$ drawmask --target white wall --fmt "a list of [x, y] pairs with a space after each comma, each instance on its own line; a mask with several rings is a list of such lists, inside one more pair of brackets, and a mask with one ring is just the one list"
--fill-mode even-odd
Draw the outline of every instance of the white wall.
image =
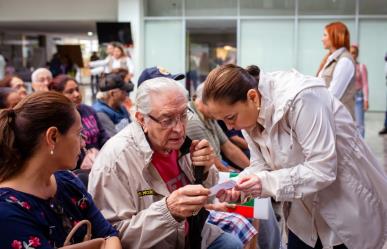
[[63, 21], [70, 20], [117, 20], [117, 0], [42, 0], [0, 0], [0, 21], [32, 21], [59, 20]]

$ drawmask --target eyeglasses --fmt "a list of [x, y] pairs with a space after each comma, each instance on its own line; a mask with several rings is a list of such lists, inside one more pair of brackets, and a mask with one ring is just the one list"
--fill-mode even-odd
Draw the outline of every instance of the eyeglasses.
[[165, 129], [169, 129], [175, 127], [179, 121], [180, 122], [184, 124], [185, 124], [190, 117], [192, 117], [193, 113], [192, 110], [188, 109], [181, 114], [172, 118], [168, 118], [162, 119], [160, 120], [156, 118], [149, 114], [147, 114], [148, 117], [157, 123], [160, 124], [161, 127]]

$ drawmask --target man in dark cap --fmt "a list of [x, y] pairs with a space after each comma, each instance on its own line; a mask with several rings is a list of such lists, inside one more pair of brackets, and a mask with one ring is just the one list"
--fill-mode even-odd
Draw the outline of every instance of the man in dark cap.
[[92, 106], [96, 111], [102, 125], [110, 137], [114, 135], [130, 123], [130, 117], [128, 112], [123, 104], [128, 95], [133, 89], [133, 82], [126, 82], [121, 74], [117, 73], [106, 74], [101, 80], [99, 84], [99, 91], [100, 91], [97, 95], [97, 102]]

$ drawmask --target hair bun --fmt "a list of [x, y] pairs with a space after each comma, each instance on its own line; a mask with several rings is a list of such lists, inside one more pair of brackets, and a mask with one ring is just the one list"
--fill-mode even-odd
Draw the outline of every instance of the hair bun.
[[260, 70], [261, 69], [257, 66], [255, 65], [251, 65], [247, 67], [246, 70], [257, 82], [259, 82]]

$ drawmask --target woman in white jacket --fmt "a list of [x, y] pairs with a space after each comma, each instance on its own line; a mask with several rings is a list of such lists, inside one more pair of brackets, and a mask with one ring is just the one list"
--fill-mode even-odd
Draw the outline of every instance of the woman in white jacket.
[[272, 197], [279, 201], [286, 202], [284, 212], [289, 234], [288, 249], [315, 248], [336, 248], [371, 249], [382, 248], [387, 238], [387, 178], [374, 156], [357, 131], [350, 114], [340, 101], [333, 97], [327, 89], [323, 80], [314, 77], [302, 75], [295, 71], [266, 74], [260, 73], [259, 68], [253, 65], [246, 69], [230, 64], [214, 69], [207, 77], [204, 88], [203, 99], [216, 119], [222, 119], [229, 128], [244, 129], [244, 134], [251, 152], [251, 165], [243, 171], [234, 189], [218, 193], [218, 197], [223, 201], [234, 201], [245, 199], [240, 197]]

